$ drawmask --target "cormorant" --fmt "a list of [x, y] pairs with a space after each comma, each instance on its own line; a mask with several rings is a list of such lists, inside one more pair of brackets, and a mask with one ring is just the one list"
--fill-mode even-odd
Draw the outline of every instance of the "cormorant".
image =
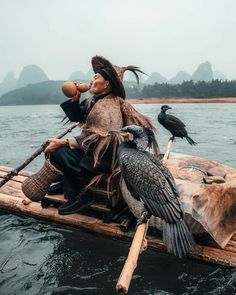
[[[153, 155], [146, 151], [147, 147], [150, 147], [154, 137], [154, 133], [149, 128], [131, 125], [123, 128], [118, 131], [111, 131], [110, 134], [119, 133], [130, 133], [132, 138], [121, 143], [118, 148], [117, 155], [122, 175], [129, 191], [134, 198], [142, 202], [144, 206], [147, 219], [149, 219], [152, 215], [161, 218], [163, 222], [163, 240], [167, 248], [167, 251], [181, 258], [187, 254], [188, 248], [195, 245], [195, 242], [183, 218], [183, 212], [179, 200], [179, 196], [175, 182], [170, 172], [159, 160], [155, 159]], [[144, 223], [146, 220], [142, 220]]]
[[158, 118], [159, 123], [165, 127], [166, 129], [170, 131], [173, 136], [171, 139], [173, 141], [175, 137], [186, 138], [186, 139], [190, 145], [196, 145], [196, 143], [193, 139], [189, 137], [187, 131], [185, 127], [185, 125], [181, 120], [176, 117], [172, 115], [166, 114], [166, 111], [172, 108], [167, 105], [163, 105], [161, 108], [161, 112], [159, 113]]

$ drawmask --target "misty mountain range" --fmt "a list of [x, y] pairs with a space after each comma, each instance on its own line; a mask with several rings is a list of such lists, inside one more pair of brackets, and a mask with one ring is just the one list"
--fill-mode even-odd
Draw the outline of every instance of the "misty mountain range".
[[[216, 79], [223, 80], [227, 80], [227, 77], [225, 75], [218, 71], [213, 72], [211, 63], [207, 61], [199, 65], [192, 75], [189, 74], [183, 71], [179, 71], [174, 77], [169, 80], [159, 73], [158, 72], [154, 72], [147, 76], [140, 74], [140, 82], [141, 86], [150, 85], [157, 83], [180, 84], [184, 81], [188, 81], [193, 80], [194, 82], [203, 81], [207, 82]], [[49, 81], [48, 77], [45, 73], [43, 69], [36, 65], [26, 65], [21, 72], [18, 81], [15, 77], [13, 72], [8, 73], [0, 85], [0, 96], [10, 91], [25, 87], [25, 86], [42, 82]], [[88, 73], [84, 73], [80, 71], [73, 72], [68, 78], [68, 80], [73, 81], [77, 81], [86, 82], [91, 80], [93, 76], [93, 72], [91, 68]], [[133, 73], [128, 73], [125, 78], [125, 82], [129, 84], [135, 80]]]

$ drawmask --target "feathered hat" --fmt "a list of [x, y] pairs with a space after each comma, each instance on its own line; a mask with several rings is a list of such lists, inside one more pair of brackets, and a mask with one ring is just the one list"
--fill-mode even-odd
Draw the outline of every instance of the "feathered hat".
[[92, 66], [95, 73], [97, 73], [101, 74], [104, 78], [104, 79], [108, 80], [112, 88], [112, 92], [116, 95], [124, 99], [125, 99], [126, 95], [124, 87], [122, 82], [124, 74], [124, 72], [128, 70], [132, 72], [135, 76], [138, 84], [139, 82], [139, 77], [137, 73], [138, 72], [145, 74], [142, 70], [135, 66], [119, 67], [111, 64], [108, 60], [101, 56], [96, 55], [92, 59]]

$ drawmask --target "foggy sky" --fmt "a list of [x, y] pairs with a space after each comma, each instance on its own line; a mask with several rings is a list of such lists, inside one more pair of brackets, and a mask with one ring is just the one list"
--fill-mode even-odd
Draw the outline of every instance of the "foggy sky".
[[91, 57], [97, 54], [103, 55], [115, 64], [122, 66], [131, 64], [139, 66], [148, 73], [157, 71], [169, 78], [173, 77], [180, 69], [192, 74], [200, 62], [211, 61], [214, 70], [220, 70], [230, 79], [236, 78], [236, 32], [236, 20], [235, 16], [236, 6], [236, 1], [231, 0], [135, 0], [15, 0], [0, 0], [0, 83], [8, 71], [14, 71], [17, 79], [24, 65], [35, 64], [41, 67], [52, 80], [67, 79], [72, 72], [78, 70], [87, 72], [90, 67]]

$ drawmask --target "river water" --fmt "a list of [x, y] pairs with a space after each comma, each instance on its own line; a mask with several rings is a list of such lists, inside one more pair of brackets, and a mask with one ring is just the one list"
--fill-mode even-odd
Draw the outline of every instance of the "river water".
[[[14, 215], [1, 209], [0, 214], [0, 295], [27, 294], [31, 295], [60, 294], [66, 295], [73, 294], [84, 294], [88, 295], [99, 294], [109, 295], [116, 294], [115, 286], [129, 248], [129, 244], [62, 225], [44, 222], [31, 218]], [[152, 295], [181, 294], [236, 294], [236, 271], [222, 267], [202, 263], [186, 259], [180, 260], [170, 255], [148, 250], [141, 255], [130, 287], [129, 294], [148, 294]], [[185, 122], [190, 136], [199, 144], [193, 148], [185, 140], [177, 139], [172, 151], [200, 156], [215, 160], [236, 168], [236, 104], [171, 104], [172, 108], [171, 113], [177, 116]], [[39, 106], [0, 106], [0, 164], [13, 167], [20, 164], [45, 140], [61, 133], [66, 128], [61, 122], [63, 114], [58, 105], [41, 105]], [[163, 152], [170, 136], [167, 130], [157, 124], [156, 118], [160, 108], [159, 104], [151, 105], [134, 105], [138, 110], [152, 118], [153, 122], [158, 129], [158, 141]], [[42, 155], [28, 166], [26, 170], [37, 171], [44, 161]], [[72, 133], [78, 134], [78, 130]]]

